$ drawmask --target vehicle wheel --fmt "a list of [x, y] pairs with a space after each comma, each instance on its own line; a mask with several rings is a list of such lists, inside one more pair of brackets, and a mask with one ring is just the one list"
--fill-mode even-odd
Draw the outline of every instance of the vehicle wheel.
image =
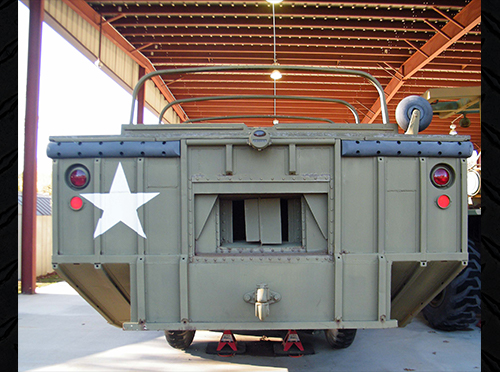
[[324, 331], [326, 339], [330, 346], [334, 349], [341, 349], [349, 347], [353, 343], [356, 333], [357, 329], [328, 329]]
[[171, 331], [165, 330], [165, 336], [168, 343], [171, 347], [178, 349], [184, 350], [188, 348], [191, 344], [193, 340], [195, 334], [195, 330], [177, 331]]
[[467, 328], [473, 323], [477, 322], [476, 315], [480, 314], [481, 306], [481, 300], [480, 255], [473, 241], [469, 240], [468, 248], [469, 256], [469, 262], [467, 267], [438, 295], [421, 311], [431, 327], [437, 329], [447, 331], [463, 330]]
[[419, 132], [424, 131], [430, 124], [432, 120], [433, 115], [433, 111], [432, 107], [428, 101], [422, 97], [415, 95], [410, 95], [412, 96], [405, 97], [397, 106], [395, 113], [396, 121], [401, 128], [405, 131], [407, 130], [409, 125], [413, 110], [418, 109], [420, 112], [420, 119]]

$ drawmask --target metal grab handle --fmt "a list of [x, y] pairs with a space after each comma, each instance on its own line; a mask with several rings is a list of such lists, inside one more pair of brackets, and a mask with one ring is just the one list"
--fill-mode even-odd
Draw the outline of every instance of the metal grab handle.
[[312, 117], [303, 116], [281, 115], [272, 115], [259, 114], [255, 115], [238, 115], [222, 116], [208, 117], [196, 119], [190, 119], [183, 122], [182, 124], [192, 123], [196, 122], [217, 120], [226, 119], [253, 118], [273, 118], [294, 119], [298, 119], [316, 121], [326, 122], [332, 124], [336, 124], [331, 120], [326, 118]]
[[[240, 71], [263, 70], [273, 71], [277, 66], [269, 65], [257, 65], [253, 66], [249, 65], [243, 66], [217, 66], [190, 68], [170, 69], [154, 71], [143, 76], [137, 83], [132, 94], [132, 99], [130, 120], [129, 124], [133, 124], [133, 120], [135, 108], [135, 103], [138, 93], [145, 81], [155, 76], [179, 73], [215, 72], [220, 71]], [[283, 71], [302, 71], [330, 73], [340, 75], [353, 75], [363, 77], [369, 80], [374, 85], [378, 92], [380, 101], [382, 118], [383, 124], [389, 124], [388, 117], [388, 110], [386, 101], [384, 91], [380, 83], [371, 75], [363, 71], [342, 69], [322, 67], [290, 66], [279, 65], [279, 69]]]
[[[190, 98], [175, 100], [167, 104], [163, 109], [160, 114], [158, 124], [161, 124], [161, 121], [166, 111], [171, 107], [176, 104], [188, 102], [193, 102], [213, 100], [220, 100], [243, 99], [287, 99], [294, 100], [317, 101], [336, 103], [342, 104], [346, 106], [350, 109], [353, 114], [355, 119], [355, 123], [359, 124], [359, 117], [355, 108], [350, 104], [344, 100], [316, 97], [287, 96], [285, 95], [239, 95], [237, 96], [218, 96], [202, 97]], [[185, 122], [190, 122], [189, 120]]]

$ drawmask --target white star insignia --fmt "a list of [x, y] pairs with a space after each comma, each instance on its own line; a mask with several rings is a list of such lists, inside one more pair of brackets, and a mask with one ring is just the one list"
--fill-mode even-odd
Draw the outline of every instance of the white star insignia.
[[110, 188], [110, 193], [95, 193], [81, 194], [81, 196], [88, 200], [98, 208], [104, 211], [97, 224], [94, 234], [94, 239], [104, 233], [120, 222], [122, 222], [133, 230], [142, 237], [146, 238], [145, 234], [138, 216], [137, 209], [158, 195], [158, 192], [144, 193], [131, 193], [121, 162], [119, 164]]

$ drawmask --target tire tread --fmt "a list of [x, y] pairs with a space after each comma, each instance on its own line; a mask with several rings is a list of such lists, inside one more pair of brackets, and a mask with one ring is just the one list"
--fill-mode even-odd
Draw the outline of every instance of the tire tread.
[[480, 274], [481, 270], [480, 263], [480, 255], [473, 241], [469, 240], [468, 248], [469, 254], [469, 264], [445, 289], [443, 302], [436, 306], [431, 304], [427, 305], [422, 311], [424, 317], [429, 323], [431, 327], [439, 330], [452, 331], [467, 329], [472, 323], [476, 322], [476, 317], [481, 311], [481, 285]]
[[326, 339], [330, 346], [334, 349], [341, 349], [349, 347], [353, 343], [357, 330], [355, 329], [328, 329], [324, 331]]
[[184, 350], [188, 348], [191, 344], [195, 335], [195, 331], [188, 330], [184, 331], [171, 331], [165, 330], [165, 336], [167, 341], [170, 346], [177, 349]]

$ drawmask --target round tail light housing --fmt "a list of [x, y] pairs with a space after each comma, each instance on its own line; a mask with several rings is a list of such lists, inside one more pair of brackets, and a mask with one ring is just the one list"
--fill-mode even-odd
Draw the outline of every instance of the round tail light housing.
[[431, 174], [431, 181], [433, 185], [439, 188], [444, 188], [450, 186], [453, 182], [453, 173], [450, 167], [443, 165], [437, 165], [432, 169]]
[[83, 208], [83, 201], [80, 197], [76, 196], [70, 199], [70, 206], [73, 210], [77, 211]]
[[450, 198], [448, 195], [442, 194], [444, 195], [440, 195], [437, 199], [437, 205], [442, 209], [446, 209], [450, 206], [451, 202]]
[[74, 189], [83, 189], [89, 184], [90, 180], [90, 174], [88, 170], [85, 166], [81, 165], [77, 165], [68, 169], [66, 178], [69, 186]]

